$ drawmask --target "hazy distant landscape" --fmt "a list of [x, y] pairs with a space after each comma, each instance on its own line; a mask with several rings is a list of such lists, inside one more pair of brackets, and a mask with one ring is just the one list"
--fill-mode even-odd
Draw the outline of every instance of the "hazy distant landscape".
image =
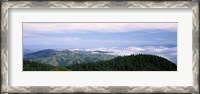
[[176, 71], [177, 69], [177, 23], [23, 23], [23, 71]]

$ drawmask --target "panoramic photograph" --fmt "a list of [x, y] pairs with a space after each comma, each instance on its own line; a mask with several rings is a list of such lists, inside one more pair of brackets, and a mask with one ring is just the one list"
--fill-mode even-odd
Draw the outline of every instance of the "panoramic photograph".
[[24, 22], [23, 24], [23, 71], [177, 71], [177, 31], [178, 23], [174, 22], [147, 22], [139, 23], [141, 22], [126, 23], [104, 22], [106, 23], [96, 22], [83, 23], [47, 22]]

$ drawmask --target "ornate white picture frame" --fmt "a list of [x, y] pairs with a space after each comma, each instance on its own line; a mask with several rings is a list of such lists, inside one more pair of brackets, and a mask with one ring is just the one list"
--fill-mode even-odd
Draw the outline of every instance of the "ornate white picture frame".
[[[74, 1], [41, 1], [43, 2], [37, 1], [3, 1], [1, 7], [1, 77], [2, 81], [1, 86], [1, 93], [75, 93], [79, 92], [84, 93], [199, 93], [199, 6], [197, 1], [163, 1], [159, 2], [147, 1], [84, 1], [80, 2]], [[8, 63], [9, 61], [9, 12], [8, 10], [12, 8], [128, 8], [182, 8], [191, 8], [192, 10], [192, 74], [193, 80], [192, 78], [193, 83], [192, 86], [9, 86], [8, 81], [9, 83], [9, 71], [8, 73], [9, 67]]]

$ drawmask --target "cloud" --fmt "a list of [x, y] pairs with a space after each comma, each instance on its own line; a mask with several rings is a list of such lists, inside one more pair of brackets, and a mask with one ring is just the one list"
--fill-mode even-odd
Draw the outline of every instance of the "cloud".
[[176, 32], [177, 30], [177, 23], [23, 23], [23, 29], [24, 33], [60, 33], [77, 32], [81, 33], [94, 32], [128, 32], [132, 31], [147, 30], [158, 30], [156, 31], [148, 31], [151, 33], [159, 32], [163, 30], [165, 31], [169, 31]]
[[36, 37], [24, 39], [23, 41], [25, 45], [53, 45], [51, 44], [56, 45], [61, 44], [72, 43], [80, 41], [80, 38], [76, 37], [50, 37], [40, 36], [36, 36]]
[[132, 46], [131, 47], [123, 48], [114, 47], [108, 48], [100, 48], [84, 49], [87, 51], [97, 51], [95, 50], [103, 51], [107, 51], [112, 53], [108, 53], [106, 54], [117, 55], [122, 56], [126, 55], [137, 54], [143, 53], [141, 54], [151, 54], [158, 55], [164, 57], [169, 60], [173, 61], [175, 64], [177, 61], [177, 47], [173, 47], [157, 46], [146, 46], [142, 47]]
[[23, 37], [32, 37], [37, 36], [37, 35], [29, 33], [25, 33], [24, 35], [23, 33]]

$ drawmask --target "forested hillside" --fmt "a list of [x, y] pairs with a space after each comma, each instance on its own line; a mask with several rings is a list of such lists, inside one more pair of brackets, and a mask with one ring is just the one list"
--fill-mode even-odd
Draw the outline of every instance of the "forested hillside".
[[91, 62], [85, 63], [75, 64], [65, 67], [59, 67], [33, 62], [28, 61], [24, 61], [24, 71], [55, 71], [53, 70], [62, 71], [176, 71], [177, 69], [177, 65], [166, 59], [162, 57], [154, 55], [150, 55], [140, 54], [139, 55], [121, 56], [115, 57], [114, 59], [103, 61], [95, 62]]
[[48, 64], [44, 64], [36, 62], [24, 60], [23, 63], [23, 71], [70, 71], [64, 67], [53, 66]]

